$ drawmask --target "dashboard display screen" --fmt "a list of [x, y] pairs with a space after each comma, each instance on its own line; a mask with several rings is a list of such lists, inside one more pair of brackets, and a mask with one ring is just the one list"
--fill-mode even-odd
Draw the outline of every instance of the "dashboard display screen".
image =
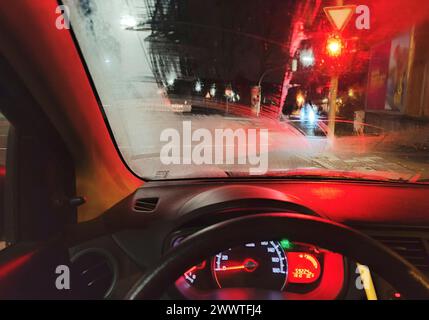
[[289, 263], [289, 270], [288, 283], [294, 283], [307, 284], [312, 283], [318, 280], [321, 274], [321, 266], [319, 261], [315, 255], [309, 253], [299, 252], [289, 252], [287, 255]]

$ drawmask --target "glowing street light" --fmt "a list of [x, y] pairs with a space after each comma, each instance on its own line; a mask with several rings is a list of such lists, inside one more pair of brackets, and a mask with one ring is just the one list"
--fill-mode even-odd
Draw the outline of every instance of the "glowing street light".
[[315, 63], [315, 59], [314, 54], [312, 49], [310, 48], [311, 49], [306, 49], [301, 51], [300, 54], [300, 60], [301, 64], [305, 67], [310, 67], [314, 65]]
[[194, 88], [197, 93], [200, 93], [202, 90], [202, 84], [200, 80], [197, 80], [195, 84], [195, 88]]
[[226, 105], [226, 112], [228, 115], [229, 107], [229, 103], [230, 99], [234, 96], [234, 93], [231, 84], [228, 84], [225, 89]]
[[216, 87], [216, 86], [217, 85], [213, 84], [210, 89], [209, 94], [210, 92], [211, 97], [214, 97], [216, 94], [216, 90], [217, 92]]
[[131, 28], [133, 28], [137, 26], [138, 24], [137, 20], [133, 16], [127, 15], [125, 15], [121, 17], [120, 23], [122, 27], [126, 29]]
[[299, 107], [303, 106], [305, 102], [305, 98], [303, 94], [301, 92], [299, 93], [298, 93], [296, 98], [297, 106]]
[[225, 95], [228, 99], [229, 98], [233, 97], [234, 93], [232, 89], [232, 86], [231, 85], [227, 85], [225, 89]]
[[168, 86], [172, 86], [174, 85], [176, 80], [176, 76], [174, 74], [170, 74], [167, 78], [167, 82]]

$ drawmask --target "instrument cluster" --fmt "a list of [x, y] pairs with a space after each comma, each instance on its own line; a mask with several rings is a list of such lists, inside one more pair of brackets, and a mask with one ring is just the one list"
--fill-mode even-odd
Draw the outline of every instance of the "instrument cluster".
[[[291, 242], [287, 238], [275, 241], [262, 241], [246, 243], [238, 247], [231, 248], [212, 257], [189, 269], [175, 283], [176, 289], [185, 297], [195, 299], [211, 291], [226, 289], [252, 289], [273, 291], [281, 293], [281, 297], [285, 299], [335, 299], [340, 293], [343, 287], [344, 279], [344, 260], [341, 255], [324, 250], [313, 245]], [[173, 242], [177, 245], [184, 238], [178, 238]]]

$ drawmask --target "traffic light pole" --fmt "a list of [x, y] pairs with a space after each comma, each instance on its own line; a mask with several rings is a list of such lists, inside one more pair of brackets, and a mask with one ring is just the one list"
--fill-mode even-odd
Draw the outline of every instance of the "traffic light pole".
[[330, 100], [328, 119], [328, 126], [329, 130], [328, 133], [328, 137], [332, 142], [335, 136], [335, 124], [337, 107], [336, 103], [338, 94], [338, 85], [339, 79], [338, 75], [334, 75], [331, 79], [330, 88], [330, 94], [329, 102]]
[[[328, 119], [328, 129], [329, 127], [328, 137], [331, 142], [333, 142], [335, 137], [335, 124], [337, 108], [336, 100], [337, 102], [338, 90], [339, 76], [340, 75], [336, 74], [331, 77], [330, 90], [330, 101]], [[341, 6], [345, 4], [343, 0], [337, 0], [336, 2], [337, 6]]]

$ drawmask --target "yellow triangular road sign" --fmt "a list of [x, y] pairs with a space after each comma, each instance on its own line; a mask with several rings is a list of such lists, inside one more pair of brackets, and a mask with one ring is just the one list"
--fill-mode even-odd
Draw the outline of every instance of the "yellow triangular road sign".
[[347, 6], [325, 7], [324, 10], [329, 20], [334, 27], [335, 28], [340, 32], [344, 30], [347, 25], [350, 21], [355, 11], [356, 6], [352, 5]]

